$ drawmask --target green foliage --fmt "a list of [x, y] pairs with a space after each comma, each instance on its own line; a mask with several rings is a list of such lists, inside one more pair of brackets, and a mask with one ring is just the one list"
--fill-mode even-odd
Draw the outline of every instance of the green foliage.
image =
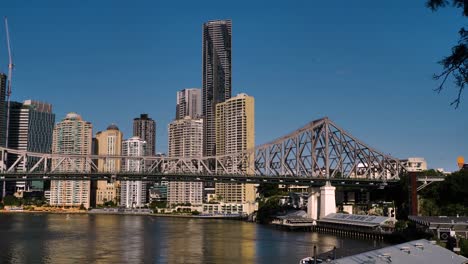
[[3, 204], [6, 206], [19, 206], [21, 205], [21, 201], [16, 197], [12, 195], [6, 195], [3, 200]]
[[154, 201], [149, 204], [149, 208], [153, 210], [153, 211], [157, 209], [155, 208], [166, 208], [167, 206], [167, 202], [163, 201]]
[[194, 215], [200, 215], [200, 212], [196, 210], [194, 211], [192, 211], [191, 214]]
[[79, 208], [79, 210], [86, 210], [86, 207], [85, 209], [84, 204], [81, 204]]
[[422, 199], [420, 205], [420, 214], [426, 216], [436, 216], [440, 215], [440, 211], [438, 206], [435, 200], [433, 199]]
[[[458, 90], [457, 96], [455, 100], [450, 103], [457, 108], [459, 107], [462, 92], [468, 83], [468, 31], [462, 28], [459, 31], [460, 38], [457, 45], [452, 47], [451, 54], [442, 59], [439, 63], [443, 66], [443, 71], [438, 74], [434, 74], [433, 78], [440, 81], [439, 87], [434, 90], [440, 93], [444, 88], [444, 84], [449, 78], [453, 79], [454, 83]], [[468, 17], [468, 1], [464, 0], [428, 0], [425, 5], [433, 11], [436, 11], [440, 8], [447, 6], [451, 1], [453, 7], [462, 9], [462, 17]]]
[[427, 187], [420, 192], [421, 202], [421, 215], [446, 215], [450, 216], [461, 215], [468, 215], [468, 187], [468, 171], [459, 171], [447, 176], [443, 182], [437, 182]]
[[278, 184], [270, 183], [260, 183], [257, 189], [257, 193], [259, 193], [260, 197], [266, 197], [264, 198], [271, 197], [277, 195], [279, 195], [283, 193], [283, 191], [278, 188]]
[[106, 201], [102, 204], [106, 207], [116, 207], [116, 203], [115, 202], [111, 200], [112, 201]]
[[407, 228], [408, 226], [408, 222], [404, 220], [400, 220], [396, 222], [395, 227], [396, 230], [403, 230]]
[[468, 257], [468, 239], [466, 239], [460, 238], [459, 243], [459, 245], [461, 252], [460, 252], [462, 256]]
[[373, 201], [393, 201], [397, 209], [397, 218], [399, 219], [406, 220], [408, 216], [409, 208], [409, 191], [410, 187], [409, 182], [409, 175], [402, 175], [399, 182], [394, 185], [385, 187], [383, 190], [379, 189], [375, 189], [370, 191], [371, 199]]
[[257, 212], [257, 219], [259, 223], [265, 224], [269, 223], [275, 215], [279, 212], [283, 210], [283, 209], [279, 202], [280, 198], [279, 196], [274, 196], [267, 199], [264, 199], [260, 200], [259, 204], [259, 208]]

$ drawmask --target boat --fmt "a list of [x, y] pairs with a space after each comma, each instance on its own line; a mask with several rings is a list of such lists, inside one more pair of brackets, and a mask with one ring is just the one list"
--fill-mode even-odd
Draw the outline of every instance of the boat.
[[315, 259], [317, 260], [315, 261], [314, 257], [308, 257], [301, 259], [299, 263], [300, 264], [308, 264], [323, 263], [323, 260], [319, 258]]

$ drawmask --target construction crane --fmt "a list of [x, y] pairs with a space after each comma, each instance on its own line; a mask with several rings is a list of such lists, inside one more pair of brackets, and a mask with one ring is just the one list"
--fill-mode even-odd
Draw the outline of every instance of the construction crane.
[[[5, 23], [5, 27], [6, 35], [7, 46], [9, 61], [8, 66], [7, 87], [6, 95], [7, 99], [7, 110], [6, 121], [5, 142], [5, 147], [8, 148], [9, 138], [10, 108], [11, 86], [12, 78], [12, 74], [14, 66], [11, 52], [10, 41], [8, 22], [6, 15], [4, 19]], [[2, 197], [5, 197], [6, 193], [6, 181], [3, 181], [3, 188]], [[7, 162], [7, 157], [5, 154], [5, 158], [3, 166], [6, 166]]]

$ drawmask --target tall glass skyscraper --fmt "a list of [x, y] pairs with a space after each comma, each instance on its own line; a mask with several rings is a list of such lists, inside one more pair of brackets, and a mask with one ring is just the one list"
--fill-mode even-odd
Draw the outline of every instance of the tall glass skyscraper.
[[[55, 115], [52, 111], [52, 105], [50, 104], [31, 100], [27, 100], [22, 103], [18, 102], [11, 102], [10, 109], [9, 134], [8, 147], [18, 150], [42, 153], [51, 153], [53, 132], [55, 119]], [[23, 165], [27, 168], [32, 167], [40, 158], [27, 157], [27, 161], [23, 160], [17, 167], [19, 173], [23, 167]], [[26, 182], [16, 182], [16, 187], [15, 192], [19, 192], [28, 190], [32, 186], [26, 185]], [[18, 157], [17, 155], [8, 155], [8, 164], [11, 165], [15, 162]], [[40, 188], [39, 186], [42, 186], [42, 182], [36, 182], [33, 187]]]
[[204, 23], [203, 28], [203, 74], [202, 111], [204, 122], [204, 129], [203, 156], [212, 156], [216, 155], [215, 122], [215, 116], [216, 104], [223, 102], [231, 97], [231, 34], [232, 24], [231, 20], [217, 20]]

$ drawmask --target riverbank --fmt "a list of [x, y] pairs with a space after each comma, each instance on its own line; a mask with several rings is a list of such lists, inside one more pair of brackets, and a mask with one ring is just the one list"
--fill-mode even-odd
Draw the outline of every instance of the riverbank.
[[128, 212], [96, 212], [80, 210], [66, 209], [62, 209], [58, 208], [54, 210], [0, 210], [0, 214], [78, 214], [85, 215], [83, 214], [92, 215], [117, 215], [150, 216], [158, 217], [175, 218], [185, 218], [208, 219], [214, 219], [237, 220], [244, 220], [244, 217], [236, 216], [208, 216], [200, 215], [178, 214], [158, 214], [150, 213]]

